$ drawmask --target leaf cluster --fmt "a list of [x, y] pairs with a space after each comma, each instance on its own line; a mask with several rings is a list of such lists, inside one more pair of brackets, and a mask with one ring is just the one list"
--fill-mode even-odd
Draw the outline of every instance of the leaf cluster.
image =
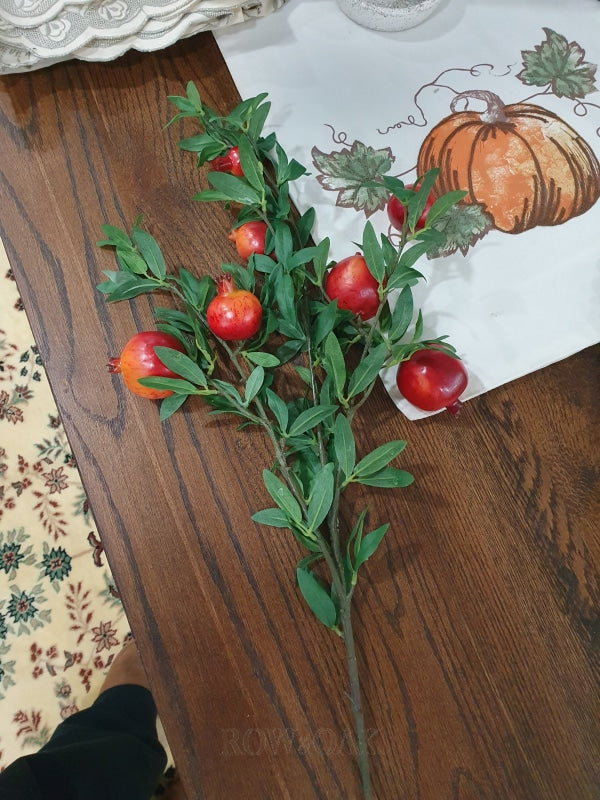
[[[205, 175], [208, 187], [194, 197], [201, 202], [222, 202], [237, 214], [236, 223], [262, 218], [268, 226], [265, 254], [252, 255], [247, 264], [225, 263], [220, 268], [232, 275], [237, 286], [258, 295], [263, 309], [262, 328], [252, 340], [232, 343], [217, 338], [206, 325], [206, 310], [216, 291], [213, 279], [184, 269], [171, 273], [155, 239], [136, 221], [130, 234], [110, 225], [103, 225], [104, 238], [98, 244], [115, 250], [118, 270], [105, 272], [106, 280], [98, 286], [109, 301], [126, 300], [143, 293], [163, 292], [172, 297], [171, 307], [156, 306], [157, 328], [173, 335], [185, 345], [185, 353], [156, 347], [156, 355], [178, 378], [144, 378], [140, 383], [174, 392], [160, 404], [161, 420], [169, 417], [192, 395], [201, 395], [213, 414], [233, 414], [243, 426], [261, 427], [273, 446], [273, 466], [263, 471], [264, 486], [274, 505], [254, 513], [253, 521], [276, 528], [287, 528], [309, 554], [299, 561], [296, 573], [299, 589], [319, 621], [343, 635], [343, 619], [353, 593], [359, 569], [375, 552], [389, 526], [383, 525], [365, 534], [366, 508], [350, 532], [340, 531], [340, 498], [352, 484], [399, 489], [412, 483], [412, 474], [393, 465], [407, 442], [391, 441], [358, 458], [353, 426], [357, 412], [370, 396], [381, 369], [398, 363], [422, 347], [436, 346], [454, 352], [443, 337], [433, 341], [423, 339], [423, 314], [414, 308], [412, 288], [423, 277], [414, 264], [433, 247], [444, 247], [445, 235], [435, 227], [463, 196], [460, 192], [439, 198], [429, 212], [424, 230], [415, 227], [437, 174], [435, 170], [421, 177], [417, 189], [408, 189], [396, 178], [382, 177], [385, 193], [394, 193], [407, 208], [405, 228], [397, 245], [367, 222], [359, 246], [378, 287], [380, 302], [375, 318], [365, 322], [326, 297], [323, 283], [330, 264], [328, 239], [314, 244], [310, 238], [314, 220], [313, 208], [299, 216], [290, 209], [289, 184], [306, 173], [303, 167], [286, 155], [273, 134], [262, 136], [269, 105], [264, 94], [242, 102], [229, 114], [221, 117], [203, 103], [191, 82], [184, 97], [171, 97], [179, 113], [172, 119], [193, 118], [201, 131], [179, 142], [181, 149], [195, 153], [199, 167], [238, 146], [243, 177], [208, 170]], [[329, 574], [330, 585], [324, 584], [318, 570], [324, 565]]]

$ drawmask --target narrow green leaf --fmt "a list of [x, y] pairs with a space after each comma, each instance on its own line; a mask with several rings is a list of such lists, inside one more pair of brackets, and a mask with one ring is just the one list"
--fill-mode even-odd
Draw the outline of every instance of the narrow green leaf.
[[353, 473], [360, 478], [372, 475], [377, 473], [404, 450], [407, 441], [401, 440], [394, 440], [378, 447], [358, 462]]
[[254, 151], [252, 144], [246, 136], [242, 135], [238, 141], [238, 145], [240, 160], [240, 165], [245, 178], [252, 187], [261, 195], [264, 191], [264, 185], [263, 168]]
[[285, 511], [280, 508], [265, 508], [251, 515], [251, 519], [256, 523], [278, 528], [290, 528], [290, 520]]
[[126, 249], [128, 248], [133, 249], [133, 245], [128, 234], [115, 226], [107, 224], [102, 224], [101, 229], [107, 237], [107, 241], [97, 242], [98, 246], [118, 246]]
[[264, 469], [262, 474], [265, 486], [270, 495], [279, 508], [285, 511], [288, 516], [293, 522], [298, 523], [302, 522], [302, 514], [300, 506], [290, 491], [281, 480], [274, 475], [271, 471]]
[[312, 342], [314, 347], [317, 347], [329, 334], [333, 329], [335, 325], [337, 313], [337, 299], [326, 304], [322, 304], [314, 317], [314, 322], [312, 332]]
[[324, 366], [328, 375], [332, 378], [337, 398], [341, 401], [344, 397], [344, 388], [346, 380], [346, 369], [344, 357], [338, 340], [334, 332], [331, 332], [324, 341], [324, 351], [325, 359]]
[[315, 256], [313, 260], [313, 265], [318, 286], [321, 285], [325, 274], [327, 270], [330, 242], [329, 238], [322, 239], [317, 246]]
[[106, 294], [108, 302], [115, 302], [121, 300], [131, 299], [144, 293], [153, 292], [157, 287], [156, 281], [147, 279], [121, 272], [114, 272], [104, 271], [104, 274], [108, 277], [108, 281], [98, 284], [97, 289]]
[[358, 364], [350, 378], [348, 389], [348, 400], [366, 390], [377, 377], [384, 365], [388, 354], [387, 344], [383, 343], [376, 347], [362, 360]]
[[159, 414], [160, 421], [164, 421], [176, 412], [184, 403], [188, 396], [185, 394], [173, 394], [163, 399], [160, 405]]
[[267, 402], [277, 421], [281, 431], [285, 436], [287, 429], [289, 413], [286, 403], [274, 392], [268, 387], [266, 391]]
[[145, 261], [139, 253], [128, 249], [122, 249], [117, 245], [116, 254], [117, 260], [119, 265], [124, 272], [132, 273], [138, 275], [145, 275], [148, 271], [148, 267]]
[[335, 605], [329, 594], [324, 588], [309, 571], [298, 567], [296, 573], [299, 588], [306, 602], [319, 621], [323, 623], [326, 627], [331, 628], [335, 626], [337, 618], [337, 613]]
[[255, 367], [249, 376], [246, 382], [244, 398], [244, 403], [247, 405], [254, 399], [262, 387], [265, 376], [264, 368], [260, 365]]
[[387, 488], [402, 488], [408, 486], [413, 483], [414, 479], [413, 475], [405, 471], [394, 468], [388, 467], [377, 473], [368, 476], [357, 478], [357, 482], [369, 486]]
[[465, 191], [460, 190], [449, 192], [436, 199], [434, 203], [427, 213], [426, 225], [428, 227], [432, 225], [445, 214], [468, 193]]
[[244, 180], [228, 173], [214, 172], [210, 172], [207, 176], [208, 183], [216, 190], [226, 196], [229, 200], [240, 203], [243, 205], [260, 205], [261, 197], [257, 191]]
[[324, 406], [318, 405], [301, 412], [291, 425], [288, 432], [288, 436], [297, 436], [311, 429], [331, 416], [337, 408], [333, 405]]
[[280, 365], [281, 363], [277, 357], [270, 353], [259, 351], [244, 351], [243, 356], [249, 361], [257, 365], [264, 367], [275, 367]]
[[315, 476], [311, 495], [307, 511], [307, 527], [309, 531], [316, 530], [326, 517], [331, 507], [333, 501], [334, 489], [333, 464], [329, 463], [323, 466]]
[[182, 394], [186, 395], [199, 393], [197, 387], [187, 381], [174, 378], [162, 377], [145, 377], [138, 379], [138, 383], [143, 386], [156, 389], [173, 391], [177, 394]]
[[358, 551], [355, 550], [355, 570], [358, 571], [359, 567], [369, 558], [373, 555], [383, 538], [389, 527], [389, 523], [386, 523], [364, 536], [359, 546]]
[[385, 277], [385, 262], [382, 248], [380, 244], [371, 222], [367, 222], [363, 232], [362, 248], [364, 257], [370, 272], [377, 281], [381, 284]]
[[347, 418], [344, 414], [340, 413], [336, 417], [334, 428], [334, 449], [337, 461], [345, 477], [350, 476], [354, 470], [356, 454], [355, 442], [353, 433], [349, 422]]
[[146, 263], [151, 273], [161, 280], [164, 280], [167, 271], [165, 261], [159, 246], [155, 239], [148, 232], [135, 226], [132, 233], [133, 239]]
[[153, 349], [161, 362], [173, 372], [185, 379], [204, 388], [207, 388], [207, 381], [203, 371], [194, 361], [185, 354], [168, 347], [157, 346]]
[[412, 291], [409, 286], [405, 286], [400, 293], [396, 301], [392, 314], [390, 327], [388, 333], [389, 339], [394, 342], [400, 339], [406, 332], [413, 316], [414, 307]]

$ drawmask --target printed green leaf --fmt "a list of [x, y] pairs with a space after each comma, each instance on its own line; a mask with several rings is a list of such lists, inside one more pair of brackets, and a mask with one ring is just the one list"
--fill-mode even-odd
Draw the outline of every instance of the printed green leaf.
[[[493, 218], [478, 204], [470, 204], [466, 205], [454, 205], [435, 223], [434, 228], [445, 236], [445, 243], [438, 246], [434, 244], [427, 248], [427, 257], [431, 259], [450, 255], [459, 250], [463, 255], [467, 254], [468, 249], [489, 232], [493, 227]], [[419, 247], [420, 243], [413, 247]]]
[[326, 627], [331, 628], [335, 626], [337, 618], [337, 613], [335, 605], [329, 594], [325, 589], [308, 570], [298, 567], [296, 573], [299, 588], [306, 602], [319, 621], [323, 623]]
[[392, 460], [403, 451], [406, 445], [406, 441], [402, 440], [394, 440], [378, 447], [362, 459], [356, 466], [354, 473], [357, 477], [362, 478], [376, 474]]
[[355, 140], [350, 148], [324, 153], [314, 146], [311, 152], [314, 164], [319, 173], [316, 178], [324, 189], [338, 192], [336, 205], [361, 211], [368, 217], [377, 211], [385, 208], [389, 193], [380, 180], [389, 170], [394, 161], [394, 157], [390, 148], [375, 149]]
[[596, 90], [595, 79], [597, 65], [584, 61], [585, 51], [576, 41], [569, 42], [566, 37], [544, 26], [546, 39], [532, 50], [522, 50], [523, 70], [515, 76], [525, 84], [540, 87], [550, 86], [555, 96], [573, 99], [582, 98]]
[[298, 523], [302, 521], [302, 514], [300, 506], [290, 491], [281, 480], [274, 475], [270, 470], [263, 469], [263, 481], [268, 492], [278, 507], [285, 511], [289, 518], [294, 522]]

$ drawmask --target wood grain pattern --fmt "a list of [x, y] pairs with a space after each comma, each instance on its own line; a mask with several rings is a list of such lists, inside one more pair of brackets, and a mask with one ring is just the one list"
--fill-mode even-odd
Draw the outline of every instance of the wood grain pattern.
[[[192, 158], [175, 147], [181, 131], [163, 129], [173, 111], [166, 100], [194, 79], [208, 103], [226, 112], [239, 98], [212, 37], [204, 33], [158, 54], [132, 54], [109, 64], [65, 63], [36, 73], [0, 79], [0, 229], [98, 525], [144, 661], [189, 800], [351, 800], [358, 797], [341, 643], [315, 623], [297, 595], [292, 574], [299, 549], [289, 535], [254, 526], [249, 514], [268, 503], [259, 475], [272, 456], [261, 435], [238, 431], [223, 418], [211, 419], [198, 401], [161, 426], [155, 405], [133, 398], [104, 368], [133, 332], [153, 324], [149, 300], [108, 305], [94, 287], [113, 266], [111, 255], [96, 248], [102, 222], [129, 226], [140, 212], [172, 264], [215, 274], [221, 261], [230, 259], [227, 211], [189, 202], [200, 183]], [[593, 800], [599, 792], [597, 717], [600, 499], [599, 350], [595, 347], [468, 403], [458, 421], [445, 414], [412, 424], [399, 415], [380, 386], [363, 418], [359, 440], [362, 453], [395, 436], [410, 440], [401, 464], [417, 476], [414, 486], [396, 493], [353, 489], [347, 518], [369, 501], [371, 526], [392, 521], [382, 552], [367, 566], [356, 596], [356, 623], [376, 792], [378, 800]]]

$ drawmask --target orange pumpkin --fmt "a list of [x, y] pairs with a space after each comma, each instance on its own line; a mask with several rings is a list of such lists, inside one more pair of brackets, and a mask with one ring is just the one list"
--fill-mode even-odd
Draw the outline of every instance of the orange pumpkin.
[[[495, 228], [508, 233], [518, 233], [540, 225], [557, 225], [588, 210], [600, 196], [600, 164], [590, 146], [566, 123], [552, 112], [532, 104], [520, 103], [504, 106], [499, 97], [491, 92], [475, 90], [457, 95], [451, 105], [452, 113], [431, 130], [420, 148], [417, 167], [419, 176], [434, 167], [439, 167], [440, 171], [434, 190], [438, 196], [452, 190], [464, 190], [468, 192], [462, 203], [479, 204], [493, 219]], [[483, 113], [467, 110], [455, 111], [459, 101], [470, 98], [483, 100], [488, 107]]]

